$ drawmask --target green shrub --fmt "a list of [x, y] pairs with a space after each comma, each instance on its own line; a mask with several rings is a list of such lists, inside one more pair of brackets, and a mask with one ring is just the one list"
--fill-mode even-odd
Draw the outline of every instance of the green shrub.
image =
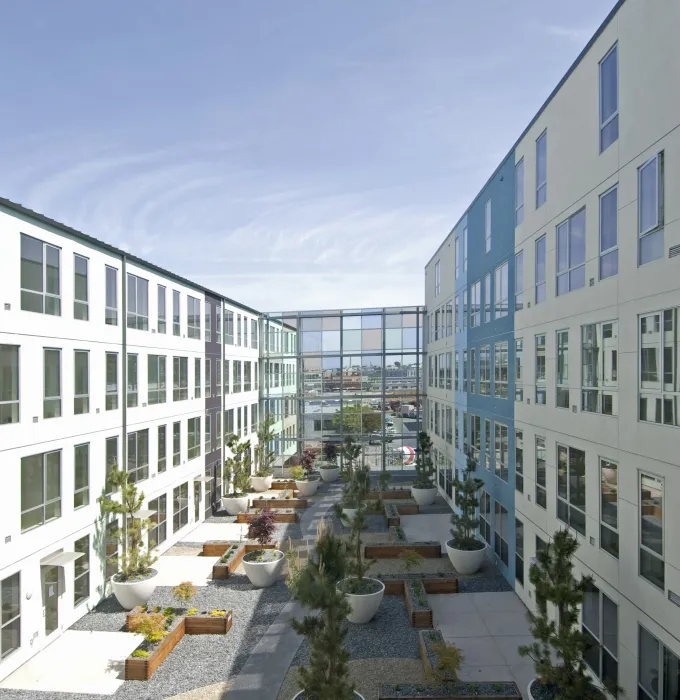
[[150, 655], [149, 652], [142, 650], [138, 649], [134, 651], [133, 651], [131, 655], [132, 658], [149, 658]]
[[198, 609], [197, 608], [193, 608], [189, 610], [188, 610], [186, 614], [186, 616], [193, 616], [197, 614], [198, 613]]

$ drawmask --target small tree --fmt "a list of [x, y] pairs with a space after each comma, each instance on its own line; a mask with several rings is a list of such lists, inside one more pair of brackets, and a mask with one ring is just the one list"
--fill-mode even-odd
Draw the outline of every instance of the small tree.
[[404, 550], [400, 556], [405, 573], [409, 573], [413, 569], [421, 565], [424, 557], [417, 552], [409, 549], [410, 550]]
[[346, 479], [351, 480], [362, 452], [362, 446], [354, 440], [354, 439], [351, 435], [347, 435], [344, 440], [340, 451], [343, 458], [343, 465]]
[[455, 479], [454, 484], [456, 491], [456, 503], [460, 509], [460, 515], [454, 512], [451, 517], [451, 521], [454, 526], [451, 532], [455, 548], [461, 550], [476, 550], [482, 548], [483, 544], [476, 539], [474, 535], [479, 526], [479, 519], [474, 516], [479, 504], [478, 493], [485, 483], [474, 476], [477, 464], [473, 457], [468, 456], [466, 469], [463, 480]]
[[378, 478], [379, 489], [382, 491], [387, 491], [392, 477], [391, 473], [383, 470], [379, 473]]
[[314, 451], [308, 448], [309, 449], [305, 449], [300, 459], [300, 465], [304, 472], [304, 478], [307, 479], [311, 478], [314, 468], [316, 457], [316, 455]]
[[432, 481], [432, 477], [434, 473], [434, 467], [431, 455], [432, 441], [427, 432], [421, 431], [418, 435], [418, 442], [416, 462], [415, 466], [416, 472], [416, 476], [414, 486], [422, 489], [435, 487]]
[[[535, 642], [518, 647], [519, 655], [532, 658], [540, 682], [555, 689], [560, 700], [602, 700], [604, 696], [592, 683], [588, 675], [584, 655], [588, 647], [588, 639], [579, 629], [579, 614], [585, 592], [592, 580], [588, 575], [577, 582], [572, 572], [574, 555], [579, 546], [576, 538], [567, 530], [558, 530], [553, 537], [553, 542], [537, 554], [537, 562], [531, 565], [529, 578], [535, 589], [537, 613], [528, 612], [531, 632]], [[556, 621], [549, 613], [549, 605], [554, 606], [556, 613]], [[609, 691], [616, 695], [618, 688], [611, 687]]]
[[273, 474], [273, 466], [275, 459], [275, 454], [270, 448], [275, 436], [272, 427], [275, 421], [273, 417], [268, 413], [258, 427], [257, 434], [258, 442], [254, 449], [257, 470], [255, 475], [259, 477], [266, 477]]
[[445, 642], [441, 642], [432, 645], [432, 650], [436, 657], [436, 662], [430, 667], [429, 674], [429, 680], [434, 683], [440, 685], [444, 685], [457, 682], [461, 666], [464, 660], [464, 655], [461, 649], [454, 644]]
[[334, 442], [326, 442], [323, 447], [324, 459], [329, 463], [335, 466], [337, 461], [337, 448]]
[[257, 513], [250, 524], [247, 535], [248, 539], [256, 539], [261, 546], [271, 544], [276, 528], [274, 512], [268, 508], [264, 508]]
[[197, 590], [191, 581], [184, 581], [173, 588], [172, 592], [173, 596], [177, 601], [180, 607], [187, 604], [197, 594]]
[[156, 544], [150, 541], [146, 546], [147, 534], [154, 525], [151, 520], [135, 517], [135, 513], [141, 510], [144, 502], [144, 493], [138, 491], [136, 484], [128, 481], [128, 472], [119, 470], [114, 466], [109, 475], [109, 483], [114, 487], [120, 488], [121, 498], [120, 502], [104, 495], [98, 499], [102, 512], [123, 515], [124, 526], [113, 533], [113, 537], [122, 545], [122, 553], [118, 558], [119, 572], [116, 579], [122, 582], [147, 577], [151, 572], [151, 567], [156, 560], [150, 553], [149, 549]]
[[246, 492], [250, 486], [250, 479], [252, 463], [251, 450], [251, 444], [249, 440], [240, 442], [238, 436], [232, 434], [227, 441], [226, 445], [233, 454], [225, 460], [225, 472], [232, 480], [232, 484], [234, 491], [234, 495]]

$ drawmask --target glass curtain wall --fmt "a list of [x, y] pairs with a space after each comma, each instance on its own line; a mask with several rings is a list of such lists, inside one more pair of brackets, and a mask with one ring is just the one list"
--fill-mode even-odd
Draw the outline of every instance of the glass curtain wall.
[[273, 447], [279, 466], [291, 466], [304, 449], [311, 448], [326, 461], [335, 462], [345, 436], [350, 435], [362, 445], [362, 461], [373, 470], [412, 470], [418, 433], [421, 425], [423, 400], [422, 373], [424, 307], [396, 307], [392, 308], [296, 312], [266, 315], [263, 320], [263, 411], [274, 416], [277, 438]]

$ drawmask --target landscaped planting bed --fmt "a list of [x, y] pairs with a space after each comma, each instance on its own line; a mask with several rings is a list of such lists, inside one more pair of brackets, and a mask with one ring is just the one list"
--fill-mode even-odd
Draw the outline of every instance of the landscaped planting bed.
[[370, 500], [374, 500], [378, 499], [383, 500], [406, 500], [412, 498], [410, 489], [391, 489], [393, 490], [381, 491], [368, 491], [366, 498]]
[[[215, 580], [223, 580], [229, 578], [238, 568], [246, 551], [245, 545], [240, 544], [232, 544], [226, 546], [223, 554], [216, 564], [212, 566], [212, 578]], [[212, 551], [217, 551], [217, 547], [213, 547]], [[204, 556], [206, 551], [204, 544]]]
[[427, 594], [453, 594], [458, 592], [458, 577], [454, 574], [440, 574], [432, 575], [414, 574], [400, 574], [379, 575], [375, 576], [385, 584], [385, 595], [392, 595], [401, 596], [405, 595], [405, 585], [407, 581], [412, 581], [421, 580]]
[[388, 527], [396, 526], [400, 526], [400, 514], [396, 506], [396, 505], [388, 503], [384, 507], [384, 512]]
[[441, 558], [441, 545], [439, 541], [419, 542], [409, 542], [403, 530], [400, 526], [394, 526], [389, 528], [389, 536], [392, 541], [387, 543], [374, 543], [365, 545], [365, 555], [367, 559], [398, 559], [405, 551], [413, 551], [425, 558]]
[[[274, 522], [284, 524], [293, 524], [298, 522], [299, 517], [296, 511], [290, 509], [282, 511], [280, 510], [274, 514]], [[248, 524], [252, 522], [255, 517], [257, 517], [257, 513], [253, 512], [248, 512], [246, 513], [239, 513], [236, 517], [236, 522], [240, 524]]]
[[407, 580], [404, 585], [405, 597], [405, 602], [409, 615], [411, 626], [418, 628], [425, 628], [429, 629], [433, 627], [433, 614], [426, 597], [426, 590], [422, 582], [417, 580]]
[[274, 480], [271, 485], [270, 490], [295, 490], [295, 479], [281, 479], [279, 480]]
[[235, 543], [224, 540], [212, 540], [203, 543], [202, 548], [202, 555], [205, 557], [221, 557], [226, 554], [230, 548], [239, 547], [238, 543]]
[[265, 508], [276, 509], [303, 509], [308, 507], [308, 502], [306, 498], [282, 498], [270, 497], [268, 498], [257, 498], [252, 500], [251, 503], [253, 508], [261, 509]]

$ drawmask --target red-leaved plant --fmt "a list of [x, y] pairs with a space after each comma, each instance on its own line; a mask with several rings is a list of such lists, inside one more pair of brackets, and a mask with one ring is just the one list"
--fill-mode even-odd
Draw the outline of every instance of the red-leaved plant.
[[248, 539], [255, 539], [262, 546], [271, 544], [276, 527], [274, 520], [275, 516], [273, 510], [266, 508], [259, 511], [250, 524], [247, 535]]
[[305, 473], [305, 477], [309, 478], [314, 468], [315, 458], [316, 460], [316, 454], [310, 449], [306, 449], [303, 453], [300, 459], [300, 466], [304, 469]]

